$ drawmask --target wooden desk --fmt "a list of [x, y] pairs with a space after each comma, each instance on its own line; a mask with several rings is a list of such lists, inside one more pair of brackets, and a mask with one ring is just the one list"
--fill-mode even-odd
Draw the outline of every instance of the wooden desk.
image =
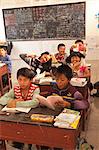
[[[19, 113], [21, 114], [12, 114], [8, 116], [0, 115], [0, 139], [3, 140], [12, 140], [25, 143], [32, 144], [42, 145], [52, 147], [52, 148], [55, 147], [63, 148], [65, 150], [75, 150], [77, 142], [77, 138], [79, 134], [79, 128], [75, 130], [73, 129], [64, 129], [58, 128], [53, 126], [53, 124], [41, 123], [32, 122], [30, 119], [30, 115], [33, 113], [39, 113], [46, 114], [50, 114], [55, 116], [59, 114], [61, 111], [62, 110], [58, 109], [55, 111], [51, 110], [47, 108], [34, 108], [36, 109], [32, 109], [29, 114]], [[3, 148], [2, 150], [4, 150]]]
[[0, 67], [0, 96], [4, 95], [5, 93], [9, 91], [10, 87], [9, 77], [7, 65], [3, 65], [1, 66]]

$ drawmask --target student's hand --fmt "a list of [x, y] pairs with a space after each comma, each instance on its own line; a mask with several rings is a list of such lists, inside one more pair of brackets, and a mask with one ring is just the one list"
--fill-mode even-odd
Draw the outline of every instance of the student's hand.
[[50, 72], [45, 72], [45, 77], [50, 76], [51, 76]]
[[15, 100], [11, 100], [7, 103], [7, 107], [11, 108], [15, 108], [16, 106], [16, 101]]
[[68, 102], [64, 101], [59, 101], [55, 103], [55, 106], [58, 107], [64, 107], [62, 108], [66, 107], [70, 107], [72, 105]]
[[22, 99], [16, 99], [12, 100], [9, 100], [8, 104], [7, 102], [7, 107], [11, 108], [15, 108], [16, 107], [16, 103], [19, 101], [25, 101]]

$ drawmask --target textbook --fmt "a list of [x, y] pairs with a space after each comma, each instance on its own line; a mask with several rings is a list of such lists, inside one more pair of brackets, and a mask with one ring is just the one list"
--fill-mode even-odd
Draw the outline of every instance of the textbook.
[[73, 110], [65, 108], [64, 109], [58, 116], [55, 116], [57, 117], [53, 120], [55, 121], [54, 126], [56, 126], [62, 128], [67, 128], [76, 129], [78, 125], [80, 118], [80, 112], [78, 111]]
[[36, 95], [36, 97], [38, 100], [41, 106], [45, 106], [53, 110], [55, 110], [56, 106], [57, 108], [56, 104], [58, 103], [58, 106], [61, 107], [61, 103], [64, 103], [64, 105], [67, 105], [67, 101], [66, 103], [61, 96], [52, 96], [54, 95], [50, 96], [49, 96], [46, 98], [40, 95]]
[[6, 106], [0, 111], [13, 112], [23, 112], [27, 113], [32, 109], [30, 108], [19, 107], [15, 108], [10, 108]]
[[80, 118], [80, 114], [75, 120], [75, 121], [70, 124], [71, 123], [66, 122], [62, 121], [64, 122], [60, 121], [62, 122], [58, 121], [60, 122], [56, 121], [54, 124], [54, 126], [56, 126], [60, 128], [67, 128], [72, 129], [76, 129], [78, 125]]

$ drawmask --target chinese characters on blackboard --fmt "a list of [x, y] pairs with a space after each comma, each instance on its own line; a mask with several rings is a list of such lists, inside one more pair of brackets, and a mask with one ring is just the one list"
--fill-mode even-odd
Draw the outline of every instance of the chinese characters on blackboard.
[[32, 40], [51, 39], [75, 39], [80, 38], [84, 39], [85, 37], [85, 2], [81, 2], [79, 3], [61, 4], [57, 5], [43, 6], [30, 7], [20, 8], [7, 9], [3, 9], [3, 13], [5, 28], [6, 38], [9, 40]]

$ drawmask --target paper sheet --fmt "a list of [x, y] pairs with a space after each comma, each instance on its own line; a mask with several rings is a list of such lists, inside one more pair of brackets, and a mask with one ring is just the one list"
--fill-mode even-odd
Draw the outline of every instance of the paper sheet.
[[18, 112], [16, 111], [28, 113], [29, 112], [31, 108], [25, 108], [21, 107], [13, 108], [9, 108], [6, 106], [0, 111], [13, 112]]

